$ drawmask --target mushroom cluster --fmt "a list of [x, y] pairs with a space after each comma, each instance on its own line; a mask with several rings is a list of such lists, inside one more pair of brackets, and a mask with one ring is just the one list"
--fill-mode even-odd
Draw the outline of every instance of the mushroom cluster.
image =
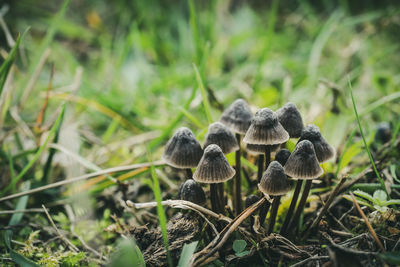
[[[226, 197], [224, 183], [229, 180], [233, 181], [231, 193], [232, 209], [235, 216], [242, 212], [243, 199], [241, 182], [242, 178], [241, 159], [247, 155], [258, 155], [258, 171], [256, 177], [259, 191], [258, 195], [250, 195], [246, 197], [245, 206], [248, 207], [262, 197], [272, 200], [272, 204], [268, 203], [260, 207], [259, 215], [259, 224], [263, 225], [267, 214], [271, 206], [267, 230], [268, 234], [273, 233], [281, 197], [291, 191], [293, 183], [296, 183], [290, 206], [280, 231], [281, 235], [287, 235], [296, 228], [301, 214], [305, 206], [312, 184], [312, 180], [319, 178], [324, 173], [320, 164], [332, 158], [335, 152], [322, 136], [318, 127], [314, 125], [304, 126], [301, 115], [295, 104], [291, 103], [286, 104], [275, 112], [268, 108], [259, 109], [254, 115], [246, 101], [242, 99], [237, 99], [223, 113], [219, 121], [210, 124], [202, 147], [191, 130], [185, 127], [179, 128], [166, 145], [162, 158], [166, 163], [172, 167], [186, 170], [187, 179], [180, 187], [178, 197], [203, 206], [206, 202], [206, 195], [201, 184], [209, 184], [209, 197], [212, 210], [217, 213], [225, 214], [230, 203]], [[292, 138], [299, 139], [292, 153], [286, 148], [286, 142]], [[235, 152], [235, 168], [230, 166], [226, 154]], [[242, 143], [246, 143], [246, 150], [241, 149]], [[251, 217], [252, 225], [255, 218]], [[196, 168], [193, 174], [191, 168]], [[302, 186], [303, 190], [300, 198]]]

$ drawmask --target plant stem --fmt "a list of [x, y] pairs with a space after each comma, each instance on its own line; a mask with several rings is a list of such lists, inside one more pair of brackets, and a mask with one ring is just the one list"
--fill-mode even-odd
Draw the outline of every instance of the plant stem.
[[295, 214], [290, 224], [289, 229], [293, 230], [297, 228], [299, 222], [300, 216], [305, 206], [307, 198], [311, 189], [312, 181], [311, 179], [307, 180], [306, 181], [305, 186], [303, 190], [302, 196], [301, 198]]
[[269, 224], [267, 232], [268, 235], [273, 232], [273, 230], [275, 223], [278, 210], [278, 209], [280, 202], [281, 196], [275, 196], [272, 203], [272, 206], [269, 220]]
[[263, 204], [260, 208], [259, 215], [260, 225], [263, 226], [266, 218], [266, 216], [268, 212], [271, 205], [270, 202], [267, 201], [267, 202]]
[[281, 235], [284, 236], [286, 235], [286, 231], [288, 226], [294, 210], [296, 206], [298, 198], [302, 185], [303, 180], [297, 180], [297, 181], [294, 193], [293, 192], [292, 200], [290, 205], [285, 219], [281, 229], [280, 232]]
[[270, 156], [271, 152], [270, 154], [271, 150], [271, 146], [269, 145], [266, 146], [265, 155], [265, 162], [266, 162], [265, 166], [265, 170], [267, 169], [270, 163], [271, 155]]
[[224, 183], [219, 183], [217, 184], [218, 192], [218, 197], [220, 205], [220, 207], [219, 208], [221, 213], [225, 214], [225, 205], [224, 188]]
[[262, 153], [260, 156], [259, 154], [258, 163], [258, 171], [257, 178], [258, 184], [261, 180], [264, 168], [264, 156]]
[[223, 213], [223, 209], [221, 208], [221, 204], [222, 202], [219, 197], [219, 184], [213, 183], [211, 184], [210, 185], [210, 196], [212, 211], [213, 211], [218, 214], [219, 213]]
[[241, 161], [240, 163], [241, 157], [240, 138], [240, 134], [236, 133], [236, 137], [239, 147], [235, 154], [236, 156], [236, 166], [235, 164], [236, 171], [234, 189], [234, 212], [236, 216], [241, 213], [242, 209], [241, 192]]
[[193, 173], [191, 169], [192, 168], [186, 168], [188, 169], [184, 169], [186, 170], [187, 178], [188, 179], [193, 179]]

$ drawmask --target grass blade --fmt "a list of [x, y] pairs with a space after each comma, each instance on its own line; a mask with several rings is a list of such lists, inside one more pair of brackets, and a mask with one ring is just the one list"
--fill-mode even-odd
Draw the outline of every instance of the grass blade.
[[65, 110], [65, 104], [62, 105], [61, 111], [57, 118], [48, 135], [45, 141], [40, 147], [33, 157], [15, 179], [13, 179], [9, 185], [4, 189], [1, 191], [0, 195], [3, 195], [8, 192], [11, 188], [15, 186], [22, 177], [26, 174], [36, 161], [37, 161], [44, 150], [46, 148], [47, 144], [54, 135], [56, 131], [56, 130], [60, 124]]
[[193, 63], [194, 72], [195, 70], [196, 79], [200, 88], [201, 93], [204, 107], [206, 115], [207, 118], [209, 123], [211, 123], [213, 122], [211, 114], [211, 109], [210, 104], [208, 99], [207, 94], [202, 78], [196, 65], [194, 64]]
[[[151, 163], [150, 168], [153, 184], [153, 190], [155, 198], [157, 202], [157, 213], [159, 218], [163, 239], [164, 246], [166, 250], [167, 255], [167, 259], [169, 267], [173, 267], [171, 256], [169, 250], [169, 245], [167, 233], [167, 221], [165, 213], [162, 204], [161, 205], [162, 199], [161, 190], [159, 184], [158, 178], [156, 174], [154, 165]], [[152, 163], [152, 162], [150, 154], [149, 155], [149, 161]]]
[[366, 141], [366, 139], [363, 130], [358, 113], [353, 93], [352, 85], [350, 80], [348, 77], [348, 82], [351, 96], [353, 107], [356, 118], [359, 128], [362, 139], [364, 143], [365, 148], [368, 154], [371, 164], [376, 175], [381, 185], [383, 190], [385, 191], [389, 198], [390, 198], [390, 196], [387, 191], [383, 180], [380, 175], [377, 169], [368, 145]]
[[189, 244], [185, 244], [184, 246], [179, 260], [178, 267], [184, 267], [189, 266], [189, 264], [190, 260], [196, 249], [198, 242], [199, 241], [195, 241]]

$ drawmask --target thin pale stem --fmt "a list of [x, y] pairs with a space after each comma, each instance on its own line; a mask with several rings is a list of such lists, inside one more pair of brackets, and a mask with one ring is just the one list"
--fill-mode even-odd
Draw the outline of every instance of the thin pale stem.
[[305, 206], [312, 184], [312, 180], [306, 180], [301, 199], [300, 198], [299, 204], [294, 215], [289, 227], [289, 229], [293, 230], [294, 231], [297, 227], [299, 222], [300, 216]]
[[278, 209], [280, 202], [281, 196], [275, 196], [272, 203], [271, 211], [269, 220], [269, 224], [267, 232], [268, 235], [273, 232], [273, 230], [275, 223], [278, 210]]
[[239, 147], [239, 148], [236, 152], [236, 166], [235, 164], [236, 172], [235, 178], [234, 193], [234, 211], [235, 215], [239, 215], [242, 210], [241, 191], [241, 157], [240, 138], [240, 134], [236, 133], [236, 137]]
[[302, 185], [302, 180], [297, 180], [297, 181], [294, 193], [293, 194], [292, 200], [291, 202], [286, 216], [280, 232], [281, 235], [284, 236], [286, 235], [287, 228], [292, 217], [293, 212], [295, 208]]

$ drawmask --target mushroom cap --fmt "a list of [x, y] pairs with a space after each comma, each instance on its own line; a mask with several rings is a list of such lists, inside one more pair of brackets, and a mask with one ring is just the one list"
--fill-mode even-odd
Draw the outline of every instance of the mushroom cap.
[[252, 195], [254, 194], [247, 196], [245, 200], [245, 207], [247, 208], [249, 207], [260, 200], [260, 198], [256, 195]]
[[297, 144], [294, 150], [288, 159], [284, 166], [284, 170], [285, 174], [291, 177], [303, 180], [313, 179], [317, 178], [323, 174], [323, 170], [320, 166], [315, 152], [313, 144], [307, 140], [303, 140]]
[[277, 144], [278, 145], [266, 145], [252, 144], [248, 144], [247, 143], [246, 148], [249, 152], [249, 153], [258, 155], [263, 154], [265, 153], [266, 149], [267, 146], [271, 147], [270, 148], [270, 152], [272, 152], [276, 151], [279, 147], [281, 145]]
[[241, 99], [237, 99], [224, 111], [220, 118], [220, 122], [227, 126], [232, 132], [241, 134], [245, 134], [250, 125], [251, 121], [253, 117], [253, 114], [249, 106], [245, 100]]
[[291, 184], [289, 179], [287, 177], [281, 164], [276, 161], [272, 161], [269, 165], [267, 169], [264, 173], [258, 186], [259, 190], [265, 194], [273, 196], [278, 196], [286, 194], [291, 188]]
[[192, 202], [196, 204], [201, 205], [205, 204], [206, 200], [205, 194], [203, 188], [197, 183], [192, 179], [189, 179], [182, 183], [179, 189], [178, 198]]
[[180, 127], [166, 145], [162, 158], [167, 164], [173, 167], [178, 168], [191, 168], [196, 167], [202, 157], [203, 151], [199, 143], [190, 129], [185, 127]]
[[230, 179], [235, 175], [235, 171], [229, 164], [226, 158], [221, 149], [218, 145], [212, 144], [205, 148], [204, 153], [199, 163], [193, 176], [193, 179], [198, 182], [205, 183], [222, 183]]
[[282, 149], [281, 149], [277, 152], [275, 156], [275, 160], [277, 161], [283, 166], [285, 165], [288, 159], [291, 154], [289, 150], [284, 148]]
[[230, 153], [239, 149], [239, 146], [236, 138], [232, 132], [223, 124], [219, 122], [213, 122], [215, 123], [210, 124], [206, 135], [205, 140], [203, 147], [206, 148], [208, 145], [213, 144], [217, 144], [221, 149], [224, 154], [226, 154]]
[[312, 124], [309, 125], [305, 126], [301, 134], [301, 136], [298, 142], [300, 142], [304, 140], [308, 140], [314, 145], [314, 149], [319, 162], [322, 163], [327, 161], [334, 157], [335, 153], [335, 149], [327, 143], [327, 142], [323, 137], [320, 132], [320, 128]]
[[254, 144], [272, 145], [279, 144], [286, 142], [289, 138], [289, 134], [287, 132], [279, 122], [276, 113], [271, 110], [267, 108], [262, 109], [258, 110], [253, 118], [250, 126], [243, 140], [245, 143]]
[[290, 138], [299, 138], [301, 135], [302, 130], [304, 126], [303, 123], [301, 115], [299, 111], [294, 103], [289, 102], [276, 111], [278, 118], [279, 121], [284, 128], [289, 134]]

